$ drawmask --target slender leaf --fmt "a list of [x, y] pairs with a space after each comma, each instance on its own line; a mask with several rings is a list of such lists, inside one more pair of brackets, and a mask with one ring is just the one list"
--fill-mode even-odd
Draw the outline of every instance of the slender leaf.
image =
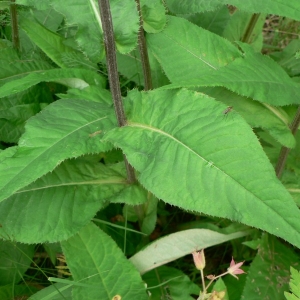
[[128, 125], [108, 132], [105, 138], [123, 150], [131, 164], [140, 172], [139, 182], [158, 197], [171, 204], [179, 206], [189, 210], [201, 212], [211, 215], [223, 217], [265, 230], [281, 237], [293, 244], [299, 246], [300, 240], [298, 233], [300, 229], [299, 220], [300, 214], [291, 197], [276, 177], [273, 169], [250, 127], [235, 113], [224, 116], [224, 106], [203, 95], [184, 90], [178, 91], [159, 91], [144, 93], [132, 92], [126, 101], [127, 107]]
[[194, 251], [209, 247], [237, 238], [242, 237], [248, 234], [248, 232], [242, 231], [229, 234], [223, 234], [205, 229], [192, 229], [188, 230], [184, 230], [164, 237], [150, 244], [129, 259], [142, 275], [143, 274], [155, 268], [168, 263], [193, 252]]
[[138, 273], [130, 262], [126, 259], [121, 251], [108, 235], [103, 232], [93, 224], [89, 224], [76, 235], [68, 240], [61, 243], [67, 262], [69, 268], [75, 281], [88, 285], [89, 287], [73, 286], [73, 299], [84, 299], [88, 300], [101, 299], [113, 299], [119, 295], [117, 299], [128, 300], [137, 299], [142, 300], [148, 298], [145, 289], [144, 285]]
[[97, 85], [100, 87], [104, 85], [105, 79], [101, 76], [92, 71], [88, 70], [80, 69], [75, 69], [71, 68], [69, 69], [56, 69], [34, 72], [33, 72], [28, 75], [16, 80], [8, 82], [0, 87], [0, 97], [9, 96], [23, 91], [41, 82], [47, 82], [51, 81], [59, 83], [67, 86], [73, 88], [77, 88], [82, 89], [90, 85]]
[[[35, 182], [19, 191], [9, 198], [0, 203], [0, 221], [2, 233], [15, 239], [14, 240], [26, 243], [33, 243], [54, 242], [64, 240], [76, 233], [94, 217], [97, 211], [107, 205], [110, 198], [119, 193], [128, 186], [126, 179], [112, 169], [100, 163], [96, 156], [95, 158], [81, 158], [64, 162], [52, 172], [47, 174]], [[22, 217], [18, 214], [22, 210]]]
[[19, 142], [19, 146], [13, 156], [3, 160], [0, 165], [0, 201], [4, 200], [18, 190], [26, 186], [48, 172], [53, 170], [57, 166], [65, 159], [76, 157], [89, 153], [97, 153], [108, 150], [112, 147], [106, 143], [101, 142], [101, 137], [105, 131], [115, 127], [115, 118], [113, 110], [100, 103], [81, 100], [67, 100], [59, 100], [45, 108], [42, 112], [28, 121], [25, 127], [25, 133], [21, 138]]

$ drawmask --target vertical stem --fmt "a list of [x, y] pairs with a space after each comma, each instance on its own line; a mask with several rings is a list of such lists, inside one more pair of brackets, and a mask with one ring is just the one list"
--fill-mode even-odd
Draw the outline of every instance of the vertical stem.
[[245, 43], [249, 43], [254, 29], [257, 22], [260, 16], [260, 14], [253, 14], [249, 22], [246, 30], [241, 40], [241, 41]]
[[[286, 147], [282, 147], [275, 170], [276, 170], [276, 174], [278, 178], [281, 178], [286, 163], [287, 157], [290, 151], [290, 149]], [[292, 133], [294, 136], [297, 132], [300, 122], [300, 107], [299, 105], [297, 112], [293, 121], [290, 127]]]
[[20, 44], [18, 27], [17, 14], [17, 8], [15, 2], [15, 0], [11, 0], [12, 4], [10, 6], [11, 21], [12, 27], [12, 40], [14, 48], [18, 51], [20, 50]]
[[[123, 106], [121, 93], [118, 73], [116, 57], [116, 53], [114, 37], [112, 21], [111, 13], [110, 9], [109, 0], [98, 0], [100, 11], [100, 16], [102, 24], [104, 37], [104, 43], [105, 47], [107, 64], [109, 81], [110, 88], [112, 95], [116, 115], [119, 127], [126, 125], [126, 120]], [[124, 155], [124, 159], [127, 173], [127, 179], [130, 184], [136, 181], [134, 170], [127, 160], [127, 159]]]
[[139, 0], [135, 0], [136, 2], [140, 20], [140, 25], [138, 37], [138, 42], [141, 59], [143, 71], [145, 88], [146, 91], [152, 89], [152, 82], [151, 71], [148, 54], [146, 42], [144, 34], [143, 26], [143, 22], [140, 5], [140, 1]]

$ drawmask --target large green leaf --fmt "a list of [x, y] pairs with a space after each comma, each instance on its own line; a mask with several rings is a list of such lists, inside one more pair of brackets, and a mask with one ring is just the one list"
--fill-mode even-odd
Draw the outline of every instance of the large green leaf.
[[251, 129], [238, 114], [232, 113], [224, 116], [224, 106], [210, 98], [200, 94], [185, 90], [178, 91], [159, 91], [144, 93], [133, 91], [126, 101], [127, 107], [128, 125], [108, 132], [105, 138], [123, 150], [129, 161], [140, 173], [138, 178], [141, 183], [158, 197], [169, 203], [179, 206], [185, 209], [227, 218], [268, 231], [285, 239], [296, 246], [300, 247], [300, 227], [299, 220], [300, 214], [291, 197], [276, 177], [273, 169]]
[[[239, 43], [245, 52], [242, 58], [238, 51], [234, 46], [224, 39], [210, 32], [196, 26], [183, 19], [174, 17], [170, 17], [168, 24], [165, 30], [157, 34], [148, 35], [148, 44], [170, 80], [173, 84], [165, 88], [184, 87], [211, 86], [223, 86], [241, 95], [274, 105], [285, 105], [289, 104], [300, 103], [300, 101], [295, 95], [300, 93], [300, 85], [294, 82], [281, 67], [271, 59], [259, 53], [255, 53], [249, 45]], [[199, 40], [204, 41], [199, 45]]]
[[73, 237], [61, 243], [67, 262], [69, 268], [75, 281], [80, 283], [86, 286], [73, 286], [73, 299], [83, 300], [82, 299], [90, 300], [98, 299], [105, 300], [118, 299], [127, 300], [140, 299], [138, 300], [148, 299], [144, 285], [140, 277], [138, 272], [130, 262], [126, 258], [111, 238], [93, 224], [89, 224]]
[[23, 91], [34, 85], [35, 85], [41, 82], [48, 82], [53, 81], [67, 86], [73, 88], [77, 88], [82, 89], [90, 85], [97, 85], [100, 87], [104, 86], [106, 80], [100, 75], [94, 72], [89, 70], [69, 68], [70, 69], [55, 69], [33, 72], [28, 75], [16, 80], [5, 83], [4, 85], [0, 87], [0, 97], [9, 96]]
[[296, 20], [300, 20], [300, 15], [299, 2], [296, 0], [292, 0], [288, 1], [284, 0], [263, 0], [265, 1], [257, 0], [246, 1], [236, 0], [212, 0], [208, 1], [204, 0], [166, 0], [166, 4], [171, 11], [175, 13], [190, 14], [209, 10], [213, 10], [223, 4], [230, 4], [235, 6], [244, 11], [255, 13], [261, 13], [274, 14], [291, 18]]
[[159, 33], [147, 35], [147, 42], [150, 49], [163, 68], [171, 82], [178, 82], [182, 80], [187, 80], [187, 78], [198, 78], [205, 74], [210, 70], [216, 70], [226, 65], [235, 59], [241, 57], [241, 55], [237, 48], [225, 39], [193, 24], [184, 19], [176, 17], [169, 17], [167, 25], [165, 29]]
[[18, 190], [26, 186], [48, 172], [53, 170], [57, 166], [65, 159], [76, 157], [89, 153], [97, 153], [108, 150], [111, 146], [101, 141], [101, 137], [105, 131], [115, 127], [115, 116], [113, 110], [106, 105], [96, 102], [80, 100], [72, 100], [68, 99], [57, 101], [47, 107], [40, 113], [28, 121], [25, 127], [25, 133], [21, 138], [16, 153], [2, 161], [0, 165], [0, 200], [4, 200]]
[[[26, 243], [33, 243], [54, 242], [64, 240], [77, 232], [93, 218], [98, 210], [106, 205], [111, 197], [119, 193], [128, 186], [125, 178], [111, 168], [107, 167], [99, 162], [99, 158], [96, 157], [92, 158], [81, 158], [64, 162], [52, 172], [47, 174], [35, 182], [19, 191], [9, 198], [0, 203], [0, 218], [1, 230], [3, 234], [14, 238], [14, 240]], [[22, 217], [18, 214], [22, 210]]]

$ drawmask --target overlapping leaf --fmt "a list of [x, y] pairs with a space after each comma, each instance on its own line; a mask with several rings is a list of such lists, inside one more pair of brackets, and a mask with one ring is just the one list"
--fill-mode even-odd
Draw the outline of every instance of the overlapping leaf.
[[101, 137], [105, 131], [115, 127], [115, 119], [114, 112], [106, 105], [96, 102], [80, 100], [69, 100], [60, 100], [50, 105], [37, 115], [28, 121], [25, 128], [26, 130], [19, 142], [19, 146], [13, 156], [2, 160], [0, 167], [0, 201], [4, 200], [18, 190], [26, 186], [48, 172], [53, 170], [57, 166], [64, 160], [69, 158], [76, 157], [89, 153], [97, 153], [108, 150], [111, 146], [101, 141]]
[[[159, 33], [154, 35], [149, 35], [149, 46], [161, 64], [168, 77], [173, 84], [165, 88], [184, 87], [209, 86], [223, 86], [238, 94], [263, 102], [275, 105], [285, 105], [289, 104], [300, 103], [300, 101], [296, 95], [300, 93], [300, 85], [294, 82], [281, 67], [269, 58], [258, 53], [254, 53], [249, 45], [239, 44], [245, 52], [244, 57], [240, 56], [234, 46], [223, 39], [180, 18], [171, 17], [166, 29]], [[199, 46], [198, 40], [202, 41]]]
[[128, 106], [128, 126], [108, 132], [105, 138], [123, 150], [131, 164], [140, 172], [139, 179], [144, 186], [158, 197], [169, 203], [186, 209], [226, 218], [265, 230], [283, 238], [295, 245], [300, 246], [299, 232], [300, 228], [299, 221], [300, 214], [291, 197], [276, 177], [273, 169], [250, 127], [235, 113], [223, 115], [224, 106], [203, 95], [183, 90], [178, 91], [159, 91], [144, 93], [132, 92], [126, 102]]
[[149, 47], [163, 68], [171, 82], [178, 82], [192, 78], [198, 78], [204, 75], [210, 70], [216, 70], [226, 65], [235, 59], [242, 56], [235, 46], [223, 38], [199, 27], [181, 18], [175, 17], [169, 17], [166, 28], [158, 34], [148, 34], [147, 39]]
[[140, 277], [138, 272], [131, 263], [124, 256], [122, 252], [111, 238], [93, 224], [89, 224], [76, 235], [66, 241], [62, 242], [62, 246], [67, 262], [69, 268], [75, 281], [79, 281], [82, 286], [73, 285], [73, 291], [72, 295], [74, 300], [84, 299], [88, 300], [101, 299], [117, 299], [128, 300], [137, 299], [141, 300], [148, 299], [143, 282]]
[[251, 127], [257, 128], [258, 127], [262, 128], [266, 130], [271, 134], [273, 138], [286, 147], [290, 148], [294, 148], [296, 143], [295, 138], [292, 133], [288, 125], [291, 121], [288, 116], [285, 112], [281, 107], [275, 107], [262, 103], [253, 100], [236, 94], [224, 88], [218, 87], [212, 88], [200, 88], [200, 91], [224, 103], [229, 106], [231, 106], [240, 114], [241, 114]]
[[[125, 178], [111, 168], [107, 167], [100, 163], [97, 157], [68, 160], [63, 163], [52, 172], [44, 176], [35, 182], [19, 191], [9, 198], [0, 203], [0, 220], [2, 235], [12, 237], [17, 241], [28, 243], [33, 243], [54, 242], [64, 240], [76, 233], [91, 220], [99, 209], [106, 205], [111, 197], [119, 193], [128, 186]], [[20, 210], [23, 214], [20, 218]]]
[[49, 81], [57, 82], [72, 88], [77, 88], [82, 89], [90, 85], [97, 85], [100, 87], [104, 85], [105, 79], [101, 76], [90, 70], [78, 69], [71, 68], [69, 69], [55, 69], [33, 72], [19, 79], [5, 83], [4, 85], [0, 87], [0, 97], [9, 96], [23, 91], [34, 85], [35, 85], [41, 82], [51, 82]]

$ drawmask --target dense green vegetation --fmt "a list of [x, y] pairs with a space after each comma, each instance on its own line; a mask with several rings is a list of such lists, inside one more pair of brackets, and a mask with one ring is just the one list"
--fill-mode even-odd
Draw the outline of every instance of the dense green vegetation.
[[93, 0], [57, 1], [17, 0], [12, 2], [0, 1], [0, 237], [0, 299], [98, 299], [102, 300], [273, 299], [299, 300], [300, 197], [299, 128], [300, 80], [300, 8], [297, 0], [232, 1], [166, 0]]

